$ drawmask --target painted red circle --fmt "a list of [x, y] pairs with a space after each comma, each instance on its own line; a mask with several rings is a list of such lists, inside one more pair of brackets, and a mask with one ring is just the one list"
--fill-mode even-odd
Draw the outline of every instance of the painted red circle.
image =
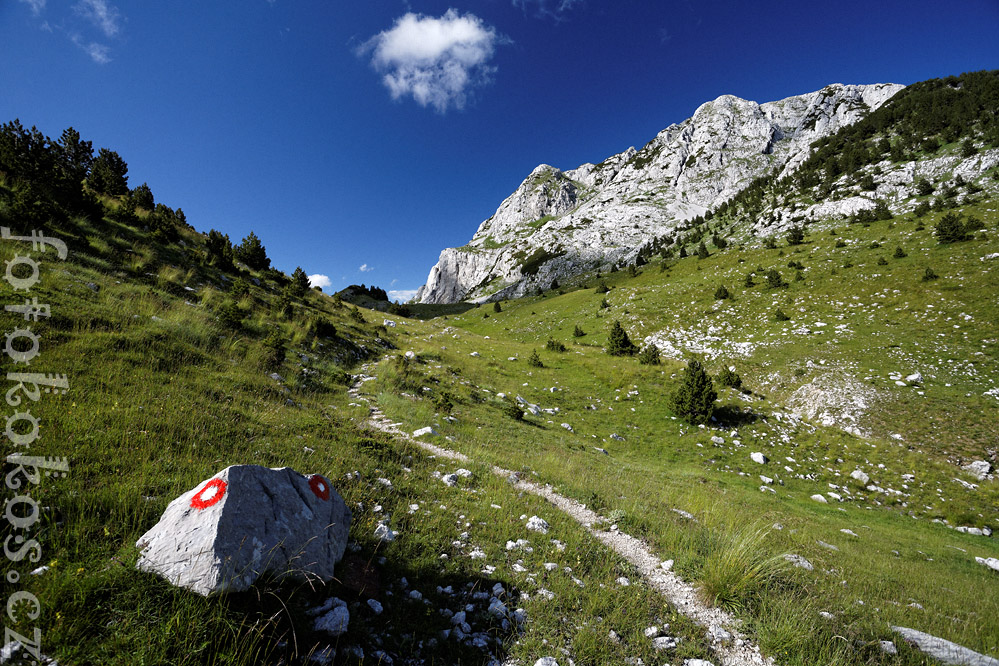
[[[198, 510], [202, 510], [215, 504], [222, 499], [226, 491], [227, 483], [221, 479], [211, 479], [203, 486], [201, 490], [191, 498], [190, 506]], [[211, 488], [217, 489], [213, 496], [206, 500], [201, 498]]]
[[315, 495], [323, 500], [329, 500], [330, 494], [330, 484], [322, 475], [314, 474], [309, 477], [309, 485]]

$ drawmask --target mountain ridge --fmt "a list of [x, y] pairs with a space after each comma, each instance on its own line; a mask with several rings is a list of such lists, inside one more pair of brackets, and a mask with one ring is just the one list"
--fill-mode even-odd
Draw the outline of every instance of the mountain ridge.
[[760, 175], [787, 176], [810, 156], [812, 143], [857, 120], [885, 103], [905, 86], [890, 83], [863, 85], [832, 84], [818, 91], [761, 104], [726, 94], [700, 105], [689, 119], [667, 127], [638, 151], [632, 147], [597, 164], [586, 163], [566, 172], [545, 164], [539, 165], [478, 229], [467, 246], [445, 249], [413, 300], [423, 303], [449, 303], [464, 300], [479, 301], [520, 296], [574, 274], [635, 257], [640, 247], [654, 237], [675, 232], [681, 223], [704, 214], [741, 191]]

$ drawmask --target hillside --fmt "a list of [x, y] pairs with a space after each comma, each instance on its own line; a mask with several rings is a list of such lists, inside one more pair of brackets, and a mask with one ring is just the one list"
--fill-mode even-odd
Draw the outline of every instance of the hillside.
[[[759, 105], [727, 94], [700, 106], [689, 120], [669, 127], [638, 151], [631, 148], [596, 165], [586, 164], [567, 172], [542, 164], [500, 205], [493, 217], [483, 222], [467, 246], [445, 249], [414, 300], [425, 303], [447, 303], [515, 298], [548, 289], [578, 274], [643, 262], [652, 254], [698, 242], [702, 237], [745, 238], [776, 233], [787, 226], [852, 215], [884, 201], [894, 213], [910, 211], [924, 193], [915, 191], [917, 180], [937, 181], [960, 174], [966, 187], [995, 193], [998, 186], [985, 175], [999, 160], [999, 134], [995, 113], [999, 73], [985, 72], [917, 83], [902, 92], [902, 86], [886, 84], [863, 86], [832, 85], [815, 92]], [[726, 224], [708, 224], [714, 214], [727, 212]]]
[[[27, 590], [41, 601], [36, 619], [25, 601], [8, 627], [23, 634], [39, 628], [43, 653], [65, 664], [535, 663], [547, 656], [561, 664], [748, 664], [757, 647], [765, 664], [926, 664], [928, 659], [891, 629], [909, 626], [999, 658], [997, 574], [975, 559], [998, 558], [999, 467], [999, 302], [999, 171], [990, 132], [997, 105], [964, 108], [962, 130], [940, 121], [937, 148], [904, 143], [927, 129], [865, 88], [851, 93], [880, 109], [867, 115], [845, 101], [841, 112], [869, 143], [841, 172], [811, 155], [846, 154], [837, 132], [818, 142], [773, 144], [785, 170], [759, 181], [749, 168], [691, 215], [689, 228], [612, 271], [625, 255], [558, 278], [555, 289], [489, 304], [413, 304], [424, 321], [362, 307], [384, 304], [373, 287], [329, 296], [273, 268], [254, 234], [236, 244], [214, 230], [202, 234], [143, 185], [128, 187], [122, 164], [69, 130], [57, 142], [11, 122], [0, 133], [0, 224], [20, 236], [36, 229], [67, 244], [66, 260], [23, 241], [0, 240], [0, 259], [11, 263], [7, 303], [35, 297], [52, 311], [28, 323], [8, 308], [8, 331], [29, 326], [40, 348], [28, 371], [66, 374], [70, 390], [30, 401], [41, 433], [30, 454], [68, 458], [68, 473], [30, 485], [40, 518], [26, 531], [5, 520], [0, 539], [29, 535], [39, 545], [12, 563], [5, 596]], [[171, 500], [228, 465], [242, 463], [325, 474], [353, 510], [348, 553], [329, 584], [265, 581], [242, 593], [202, 599], [136, 568], [136, 539], [155, 523]], [[718, 394], [711, 419], [691, 424], [670, 400], [691, 357], [702, 361]], [[340, 637], [319, 631], [310, 612], [333, 597], [346, 601], [351, 623]], [[731, 98], [698, 112], [730, 108], [768, 117], [820, 107], [798, 98], [755, 108]], [[655, 345], [660, 364], [606, 353], [614, 321], [647, 353]], [[589, 175], [543, 169], [533, 175], [556, 202]], [[958, 79], [907, 87], [898, 100], [945, 97], [978, 84]], [[903, 143], [900, 161], [878, 160], [879, 131]], [[613, 548], [622, 542], [652, 558], [653, 573]], [[899, 180], [908, 168], [933, 190], [911, 194]], [[662, 590], [666, 574], [699, 590], [670, 595]], [[27, 291], [14, 285], [31, 276], [25, 254], [39, 263], [38, 281]], [[637, 172], [637, 152], [605, 168]], [[17, 334], [10, 349], [30, 352], [30, 335]], [[731, 637], [698, 621], [719, 616]], [[810, 205], [839, 205], [820, 215]], [[551, 264], [537, 256], [538, 276]]]

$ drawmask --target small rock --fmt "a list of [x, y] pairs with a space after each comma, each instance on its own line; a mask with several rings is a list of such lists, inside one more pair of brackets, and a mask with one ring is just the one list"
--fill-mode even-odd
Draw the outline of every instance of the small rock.
[[442, 480], [445, 485], [453, 487], [453, 486], [457, 485], [459, 476], [453, 473], [452, 474], [448, 474], [442, 477]]
[[711, 625], [708, 630], [707, 634], [708, 640], [714, 643], [725, 645], [732, 643], [733, 638], [732, 634], [719, 625]]
[[653, 648], [661, 651], [675, 649], [678, 644], [678, 638], [667, 636], [662, 636], [653, 639], [652, 644]]
[[559, 666], [555, 658], [551, 657], [542, 657], [535, 662], [533, 666]]
[[375, 615], [380, 615], [383, 611], [383, 607], [381, 603], [374, 599], [368, 599], [367, 604], [371, 609]]
[[334, 637], [339, 636], [347, 632], [350, 617], [346, 603], [339, 599], [335, 599], [333, 609], [316, 619], [314, 625], [314, 629], [328, 634]]
[[420, 437], [426, 435], [438, 436], [439, 433], [429, 426], [422, 428], [417, 430], [413, 432], [412, 437]]
[[862, 471], [858, 469], [853, 471], [850, 475], [852, 479], [858, 480], [861, 484], [865, 486], [869, 483], [870, 479], [869, 475]]
[[983, 480], [992, 472], [992, 465], [987, 461], [979, 460], [968, 464], [961, 468], [976, 476], [979, 480]]
[[906, 642], [915, 647], [924, 653], [939, 660], [945, 664], [956, 666], [999, 666], [999, 660], [991, 658], [949, 641], [913, 629], [896, 626], [891, 626], [892, 630], [902, 635]]
[[706, 660], [693, 658], [695, 659], [685, 659], [682, 666], [715, 666], [712, 662]]
[[811, 571], [815, 568], [808, 560], [801, 556], [796, 554], [785, 554], [783, 558], [793, 565], [797, 567]]
[[545, 535], [548, 531], [550, 526], [546, 521], [536, 516], [532, 516], [527, 522], [526, 528], [529, 530], [538, 532]]
[[897, 649], [892, 641], [883, 640], [879, 642], [879, 647], [881, 651], [885, 654], [892, 656], [897, 655]]
[[809, 498], [817, 502], [822, 503], [827, 503], [826, 499], [823, 495], [819, 494], [814, 494]]
[[755, 462], [760, 464], [764, 464], [768, 462], [768, 458], [761, 452], [752, 452], [751, 455], [751, 459]]
[[996, 571], [999, 571], [999, 559], [995, 558], [989, 558], [975, 557], [976, 562]]

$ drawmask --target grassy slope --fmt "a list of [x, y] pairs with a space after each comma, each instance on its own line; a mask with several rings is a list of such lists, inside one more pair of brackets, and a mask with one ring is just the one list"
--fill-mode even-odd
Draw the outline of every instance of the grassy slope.
[[[369, 658], [379, 649], [399, 657], [421, 657], [432, 663], [485, 663], [485, 652], [439, 636], [452, 623], [439, 611], [475, 604], [473, 627], [488, 632], [493, 655], [532, 661], [568, 649], [583, 663], [613, 663], [630, 656], [661, 664], [641, 630], [655, 623], [686, 639], [671, 658], [709, 656], [702, 633], [640, 585], [622, 589], [615, 581], [634, 572], [537, 498], [522, 496], [481, 468], [454, 489], [435, 478], [455, 468], [358, 425], [368, 414], [332, 379], [365, 357], [364, 349], [380, 355], [384, 340], [407, 340], [407, 327], [379, 328], [383, 314], [364, 312], [370, 322], [358, 322], [329, 298], [312, 292], [296, 304], [291, 319], [276, 314], [277, 286], [266, 277], [240, 301], [248, 315], [240, 330], [221, 328], [213, 313], [227, 287], [216, 269], [205, 266], [201, 236], [185, 230], [179, 244], [162, 246], [140, 230], [106, 221], [96, 224], [78, 221], [68, 236], [70, 259], [64, 263], [41, 254], [42, 279], [30, 294], [51, 305], [53, 318], [31, 326], [41, 337], [41, 355], [29, 369], [68, 374], [71, 389], [65, 396], [44, 395], [31, 409], [41, 422], [41, 437], [30, 453], [70, 457], [71, 471], [65, 479], [45, 479], [30, 491], [46, 513], [29, 534], [43, 546], [40, 560], [12, 565], [24, 578], [16, 585], [5, 584], [5, 595], [26, 588], [42, 601], [40, 617], [7, 626], [22, 633], [40, 627], [43, 651], [67, 664], [251, 664], [298, 660], [331, 642], [344, 662], [354, 661], [349, 648], [359, 646]], [[169, 501], [226, 466], [241, 462], [327, 474], [355, 512], [350, 534], [357, 546], [340, 567], [338, 579], [326, 586], [265, 582], [246, 593], [206, 600], [134, 569], [137, 538], [155, 523]], [[335, 641], [313, 632], [305, 611], [333, 594], [351, 603], [350, 632]], [[504, 630], [473, 595], [500, 582], [510, 592], [509, 608], [524, 607], [529, 620], [521, 632]], [[261, 338], [272, 329], [282, 332], [289, 357], [278, 370], [286, 382], [270, 379]], [[336, 339], [315, 339], [305, 333], [309, 316], [327, 315], [339, 331]], [[386, 545], [372, 537], [376, 523], [387, 514], [400, 538]], [[545, 517], [553, 528], [546, 537], [526, 531], [521, 515]], [[535, 551], [506, 551], [505, 542], [529, 538]], [[369, 597], [381, 601], [386, 612], [377, 618], [364, 603]], [[0, 261], [27, 247], [0, 244]], [[319, 370], [319, 382], [305, 383], [302, 366]], [[534, 593], [542, 586], [556, 595], [550, 602]], [[477, 545], [487, 554], [481, 561], [467, 556]], [[419, 589], [428, 603], [408, 598], [409, 589]], [[39, 576], [25, 575], [40, 564], [50, 568]], [[607, 639], [612, 628], [624, 639], [619, 644]], [[557, 562], [558, 570], [546, 571], [543, 562]], [[12, 535], [6, 522], [0, 539]], [[512, 570], [519, 559], [526, 572]]]
[[[995, 204], [981, 204], [965, 210], [987, 221], [987, 238], [941, 247], [931, 236], [937, 213], [925, 218], [926, 229], [906, 218], [840, 228], [835, 236], [816, 224], [803, 247], [730, 249], [703, 260], [685, 259], [664, 271], [652, 264], [635, 278], [623, 272], [606, 277], [608, 310], [592, 288], [503, 304], [501, 314], [486, 306], [431, 324], [406, 347], [421, 353], [429, 393], [446, 390], [458, 397], [454, 423], [442, 420], [431, 402], [401, 395], [392, 367], [379, 367], [380, 402], [390, 416], [418, 428], [430, 424], [454, 440], [452, 446], [476, 458], [536, 472], [559, 489], [607, 512], [625, 529], [642, 534], [689, 577], [703, 581], [723, 601], [743, 610], [765, 646], [790, 664], [887, 662], [870, 646], [875, 639], [889, 639], [891, 623], [916, 627], [993, 654], [999, 653], [999, 595], [989, 592], [992, 574], [972, 559], [999, 554], [994, 540], [961, 534], [930, 520], [947, 519], [952, 525], [999, 526], [999, 489], [990, 481], [971, 492], [953, 479], [975, 480], [954, 466], [991, 453], [999, 434], [999, 400], [983, 393], [998, 386], [999, 368], [995, 322], [999, 320], [999, 264], [980, 259], [997, 250]], [[721, 348], [723, 339], [755, 344], [749, 356], [720, 355], [707, 363], [714, 372], [733, 363], [753, 395], [722, 391], [727, 421], [709, 429], [692, 428], [670, 418], [664, 402], [681, 366], [675, 359], [658, 368], [604, 355], [601, 348], [612, 320], [620, 319], [636, 341], [657, 331], [685, 329], [684, 339], [713, 335], [710, 347]], [[873, 434], [868, 439], [790, 418], [782, 404], [797, 388], [826, 373], [850, 375], [875, 398], [860, 423]], [[764, 554], [799, 553], [817, 565], [815, 573], [783, 573], [740, 594], [712, 570], [738, 540], [779, 522], [759, 547]], [[779, 290], [742, 286], [747, 272], [776, 267], [791, 281], [790, 259], [805, 264], [804, 280]], [[498, 411], [497, 391], [561, 411], [514, 422]], [[866, 491], [847, 475], [858, 467], [871, 475], [871, 483], [906, 495]], [[890, 373], [923, 373], [921, 386], [897, 386]], [[833, 490], [848, 500], [821, 506], [808, 496]], [[761, 473], [780, 479], [776, 495], [759, 491]], [[549, 335], [570, 346], [565, 354], [543, 350]], [[772, 461], [763, 467], [748, 459], [750, 451], [763, 451]], [[546, 368], [530, 368], [525, 359], [537, 348]], [[712, 295], [724, 283], [735, 298], [717, 302]], [[692, 512], [699, 520], [694, 524], [673, 512], [672, 507]], [[942, 276], [938, 281], [920, 281], [927, 266]], [[793, 318], [781, 324], [772, 317], [778, 306]], [[588, 335], [575, 341], [570, 334], [577, 323]], [[819, 609], [835, 613], [833, 622], [820, 618]], [[833, 552], [816, 543], [820, 540], [840, 547]], [[897, 244], [909, 255], [892, 259]], [[793, 334], [804, 324], [814, 333]], [[840, 640], [845, 635], [868, 648]]]

